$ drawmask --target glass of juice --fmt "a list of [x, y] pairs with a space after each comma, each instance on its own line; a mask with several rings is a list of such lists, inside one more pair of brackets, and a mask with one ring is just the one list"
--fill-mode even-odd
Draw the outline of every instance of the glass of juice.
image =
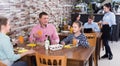
[[18, 39], [20, 44], [23, 44], [24, 42], [24, 37], [23, 36], [19, 36]]
[[42, 31], [40, 30], [37, 31], [38, 36], [42, 37], [40, 36], [42, 36]]
[[77, 39], [75, 38], [73, 38], [72, 42], [73, 46], [76, 46], [77, 44]]

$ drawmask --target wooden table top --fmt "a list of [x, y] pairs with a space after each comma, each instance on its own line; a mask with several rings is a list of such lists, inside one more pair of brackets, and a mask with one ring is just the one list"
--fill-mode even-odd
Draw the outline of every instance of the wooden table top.
[[67, 49], [69, 48], [64, 48], [60, 50], [53, 51], [49, 50], [45, 50], [45, 48], [41, 46], [39, 46], [33, 49], [35, 50], [41, 54], [49, 55], [60, 56], [65, 56], [68, 58], [66, 59], [74, 60], [83, 61], [87, 61], [90, 57], [93, 52], [94, 52], [95, 48], [95, 47], [84, 48], [82, 47], [77, 47], [75, 48], [76, 47], [72, 48]]

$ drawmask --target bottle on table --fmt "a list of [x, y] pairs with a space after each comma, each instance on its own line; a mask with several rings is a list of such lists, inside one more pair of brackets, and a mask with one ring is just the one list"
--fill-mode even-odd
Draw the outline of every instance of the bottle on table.
[[49, 37], [48, 35], [49, 45], [51, 45], [50, 35]]
[[58, 27], [59, 28], [59, 32], [58, 30], [59, 34], [63, 29], [63, 23], [60, 23]]
[[49, 36], [46, 35], [45, 45], [45, 49], [48, 50], [50, 43]]

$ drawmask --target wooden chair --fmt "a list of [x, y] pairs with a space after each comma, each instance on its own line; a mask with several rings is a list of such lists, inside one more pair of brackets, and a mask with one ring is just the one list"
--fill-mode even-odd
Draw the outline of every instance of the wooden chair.
[[96, 43], [97, 37], [96, 33], [85, 33], [85, 37], [86, 36], [88, 41], [90, 45], [91, 46], [92, 46], [96, 47]]
[[3, 64], [0, 60], [0, 66], [8, 66], [4, 64]]
[[[85, 33], [85, 37], [86, 36], [90, 46], [95, 47], [96, 47], [97, 35], [96, 33]], [[94, 50], [94, 56], [93, 54], [94, 62], [95, 66], [98, 66], [96, 64], [97, 62], [95, 52]]]
[[66, 66], [68, 64], [66, 62], [67, 60], [65, 56], [50, 56], [44, 55], [37, 53], [36, 54], [36, 60], [37, 66]]

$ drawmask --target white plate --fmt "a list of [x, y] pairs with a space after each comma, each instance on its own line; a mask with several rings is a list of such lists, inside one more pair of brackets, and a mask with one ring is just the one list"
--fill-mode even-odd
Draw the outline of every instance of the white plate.
[[60, 31], [63, 33], [69, 33], [71, 31]]
[[55, 44], [53, 45], [49, 45], [49, 49], [55, 51], [55, 50], [59, 50], [63, 48], [63, 45], [59, 44]]

